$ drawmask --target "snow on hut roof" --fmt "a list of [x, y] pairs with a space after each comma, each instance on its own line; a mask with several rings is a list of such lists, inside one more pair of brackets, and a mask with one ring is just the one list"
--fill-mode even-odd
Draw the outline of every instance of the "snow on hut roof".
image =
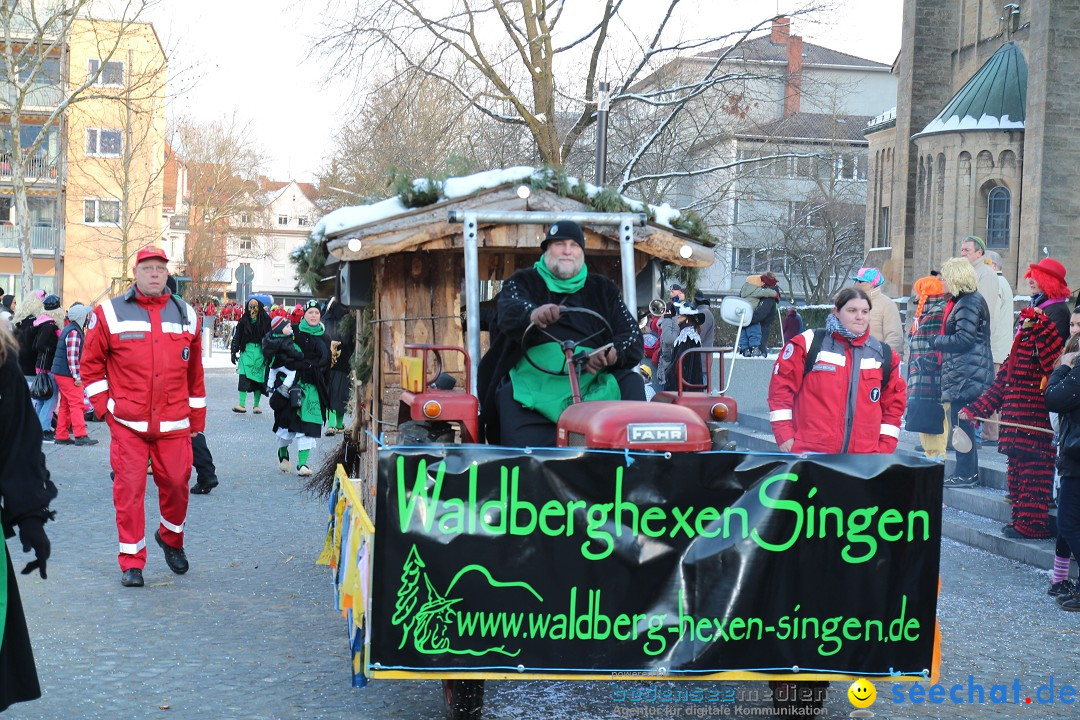
[[1019, 47], [1014, 42], [1007, 42], [998, 50], [954, 96], [944, 108], [915, 138], [935, 133], [977, 130], [1021, 130], [1025, 128], [1026, 102], [1027, 64]]
[[[399, 197], [395, 196], [372, 204], [346, 207], [328, 213], [316, 223], [311, 234], [313, 240], [320, 242], [367, 225], [416, 210], [404, 206]], [[436, 182], [441, 201], [465, 197], [481, 191], [515, 183], [525, 183], [535, 179], [541, 182], [549, 178], [549, 171], [528, 166], [517, 166], [509, 168], [489, 170]], [[656, 223], [670, 227], [672, 221], [679, 217], [680, 211], [665, 203], [659, 206], [649, 205]], [[646, 212], [646, 203], [623, 196], [623, 199], [634, 212]], [[583, 183], [586, 196], [593, 198], [601, 192], [604, 188], [588, 183]], [[424, 178], [413, 180], [413, 186], [418, 190], [427, 190], [430, 181]], [[582, 184], [577, 178], [568, 178], [569, 185], [576, 187]]]

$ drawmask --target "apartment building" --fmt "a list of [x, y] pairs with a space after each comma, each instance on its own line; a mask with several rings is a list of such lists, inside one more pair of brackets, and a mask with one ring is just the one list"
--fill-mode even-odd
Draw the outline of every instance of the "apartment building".
[[64, 302], [94, 302], [128, 284], [132, 259], [139, 248], [158, 241], [162, 234], [163, 165], [165, 154], [165, 118], [167, 59], [152, 25], [82, 18], [75, 21], [65, 42], [58, 42], [33, 79], [33, 92], [22, 92], [23, 102], [15, 103], [17, 93], [13, 83], [3, 82], [0, 94], [0, 120], [7, 132], [0, 154], [0, 285], [20, 293], [21, 260], [15, 230], [17, 211], [13, 198], [11, 122], [13, 110], [19, 117], [21, 148], [27, 148], [37, 137], [45, 121], [79, 87], [92, 77], [96, 79], [77, 101], [64, 108], [24, 167], [36, 287], [61, 294]]
[[[25, 18], [16, 11], [8, 20], [10, 27], [4, 29], [12, 39], [12, 46], [4, 49], [4, 58], [0, 65], [0, 286], [13, 293], [21, 293], [20, 282], [22, 263], [16, 232], [18, 214], [14, 194], [15, 146], [25, 161], [21, 175], [25, 184], [31, 235], [32, 260], [39, 287], [53, 293], [57, 288], [56, 275], [62, 244], [63, 163], [65, 139], [61, 125], [45, 132], [38, 147], [31, 148], [41, 134], [47, 119], [62, 102], [67, 75], [66, 47], [59, 43], [47, 48], [57, 38], [39, 35]], [[15, 77], [8, 77], [8, 57], [18, 66]], [[21, 54], [23, 62], [15, 63]]]

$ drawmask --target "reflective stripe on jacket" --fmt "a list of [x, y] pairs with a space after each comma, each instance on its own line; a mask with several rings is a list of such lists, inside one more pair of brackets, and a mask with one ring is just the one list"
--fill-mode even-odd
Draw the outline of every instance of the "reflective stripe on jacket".
[[[906, 402], [906, 386], [900, 374], [900, 358], [890, 347], [865, 334], [853, 342], [834, 334], [824, 339], [812, 370], [805, 374], [806, 355], [813, 341], [814, 330], [807, 330], [791, 339], [785, 346], [774, 366], [768, 397], [773, 432], [778, 445], [794, 438], [793, 452], [852, 453], [890, 453], [894, 451], [899, 437], [901, 420]], [[887, 383], [882, 383], [883, 351], [892, 353], [890, 376]]]
[[204, 430], [206, 401], [201, 354], [200, 322], [192, 307], [168, 294], [156, 297], [144, 296], [133, 288], [124, 295], [106, 302], [94, 309], [88, 328], [83, 356], [83, 382], [95, 412], [102, 418], [108, 411], [115, 421], [139, 433], [154, 435], [176, 432], [200, 432]]

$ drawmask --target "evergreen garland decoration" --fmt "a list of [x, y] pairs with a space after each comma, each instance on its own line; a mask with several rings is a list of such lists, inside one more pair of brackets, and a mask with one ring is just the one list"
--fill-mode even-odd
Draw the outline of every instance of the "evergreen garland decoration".
[[[353, 355], [351, 363], [354, 376], [359, 383], [369, 383], [373, 372], [374, 338], [373, 307], [369, 306], [357, 311], [362, 319], [356, 345], [356, 350]], [[344, 317], [355, 318], [354, 313], [349, 313]]]
[[715, 247], [716, 239], [708, 229], [707, 225], [702, 217], [695, 211], [688, 209], [680, 211], [679, 215], [670, 221], [671, 226], [691, 236], [705, 244]]
[[410, 209], [421, 208], [438, 202], [441, 196], [442, 182], [432, 177], [414, 180], [404, 175], [400, 175], [393, 178], [393, 187], [403, 206]]

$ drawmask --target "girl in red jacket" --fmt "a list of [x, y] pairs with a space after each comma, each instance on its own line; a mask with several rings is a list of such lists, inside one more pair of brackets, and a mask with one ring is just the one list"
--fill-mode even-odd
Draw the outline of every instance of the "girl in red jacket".
[[[892, 453], [896, 447], [906, 400], [906, 387], [899, 371], [901, 358], [889, 347], [869, 335], [870, 300], [864, 291], [848, 287], [838, 294], [824, 330], [808, 330], [796, 336], [786, 344], [774, 367], [768, 398], [773, 431], [779, 450], [786, 452], [859, 453]], [[814, 334], [825, 332], [816, 356], [807, 368], [807, 356], [814, 344]]]

